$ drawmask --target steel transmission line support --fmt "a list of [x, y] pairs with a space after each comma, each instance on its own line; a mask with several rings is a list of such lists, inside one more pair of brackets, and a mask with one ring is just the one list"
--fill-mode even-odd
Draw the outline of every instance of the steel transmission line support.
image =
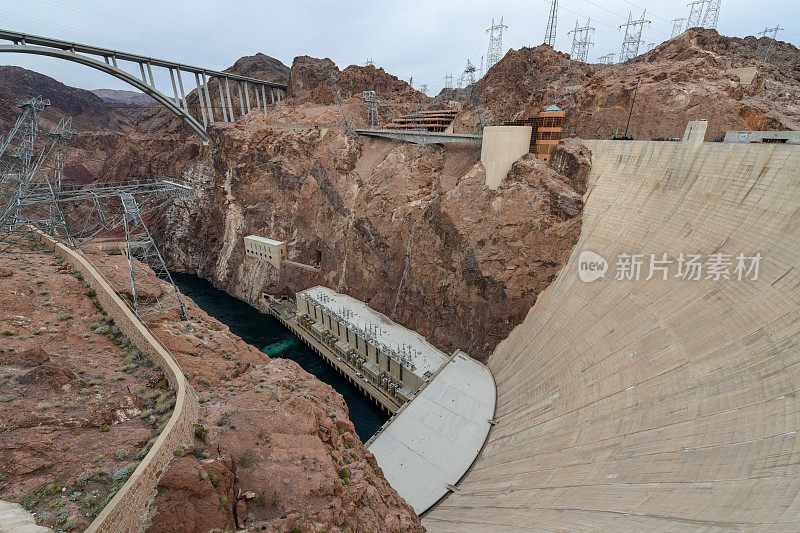
[[378, 102], [375, 91], [363, 91], [363, 100], [368, 106], [368, 123], [369, 127], [376, 128], [380, 127], [378, 113]]
[[764, 37], [766, 39], [759, 39], [758, 47], [756, 53], [757, 57], [763, 57], [763, 61], [767, 63], [776, 42], [778, 32], [784, 30], [779, 25], [773, 28], [767, 28], [758, 34], [759, 35]]
[[677, 18], [672, 20], [673, 26], [671, 33], [670, 39], [671, 39], [679, 35], [683, 32], [683, 22], [687, 19], [683, 18]]
[[620, 63], [623, 63], [638, 56], [639, 48], [643, 42], [642, 37], [643, 28], [645, 24], [649, 25], [651, 21], [645, 20], [646, 9], [642, 14], [640, 19], [632, 20], [632, 13], [629, 12], [628, 22], [624, 24], [620, 25], [620, 29], [625, 28], [625, 34], [620, 55]]
[[720, 9], [722, 0], [707, 0], [707, 6], [703, 17], [702, 24], [704, 28], [716, 29], [718, 22]]
[[701, 20], [702, 16], [705, 6], [707, 0], [695, 0], [686, 5], [690, 6], [690, 11], [687, 22], [687, 29], [701, 26]]
[[143, 323], [153, 316], [167, 313], [172, 310], [179, 310], [182, 319], [187, 318], [186, 308], [178, 290], [174, 283], [161, 255], [140, 215], [137, 203], [130, 193], [121, 193], [120, 198], [124, 212], [124, 223], [126, 235], [126, 251], [129, 264], [134, 311]]
[[572, 60], [585, 63], [588, 57], [589, 48], [594, 44], [591, 40], [595, 28], [590, 27], [590, 19], [587, 19], [586, 25], [581, 27], [576, 19], [576, 24], [575, 29], [569, 32], [568, 35], [573, 35], [573, 42], [570, 55]]
[[[489, 34], [489, 42], [486, 60], [486, 69], [487, 71], [502, 58], [503, 47], [502, 44], [502, 38], [503, 30], [508, 28], [503, 22], [503, 17], [501, 17], [500, 23], [496, 26], [493, 18], [490, 28], [485, 31]], [[481, 75], [483, 72], [483, 68], [481, 68]]]
[[550, 11], [547, 24], [544, 42], [552, 48], [554, 48], [556, 39], [557, 15], [558, 5], [558, 0], [551, 0]]
[[609, 65], [613, 64], [613, 60], [615, 53], [610, 53], [605, 55], [598, 58], [598, 61], [603, 64]]

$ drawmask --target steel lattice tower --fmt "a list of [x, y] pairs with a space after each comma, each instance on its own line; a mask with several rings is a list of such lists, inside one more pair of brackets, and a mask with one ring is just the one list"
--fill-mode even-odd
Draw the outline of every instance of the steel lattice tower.
[[759, 39], [758, 48], [756, 53], [757, 57], [763, 57], [764, 62], [767, 62], [772, 51], [776, 41], [777, 33], [783, 30], [779, 25], [773, 28], [767, 28], [758, 34], [759, 35], [764, 37], [767, 39]]
[[363, 100], [368, 106], [368, 125], [371, 127], [379, 127], [378, 102], [375, 91], [363, 91]]
[[702, 24], [704, 28], [716, 29], [718, 22], [721, 3], [722, 0], [707, 0], [707, 6], [703, 17]]
[[650, 24], [650, 21], [645, 20], [646, 9], [642, 14], [640, 19], [632, 20], [632, 13], [629, 12], [629, 18], [627, 23], [620, 25], [620, 29], [625, 28], [625, 34], [620, 55], [620, 64], [638, 56], [639, 48], [643, 41], [642, 36], [643, 28], [645, 24]]
[[486, 60], [486, 70], [490, 69], [495, 64], [502, 58], [503, 47], [502, 44], [502, 39], [503, 29], [508, 28], [503, 22], [503, 17], [501, 17], [500, 23], [496, 26], [493, 18], [490, 28], [485, 31], [489, 34], [489, 42]]
[[180, 293], [175, 285], [160, 253], [143, 221], [134, 197], [128, 193], [122, 193], [120, 197], [124, 212], [124, 224], [126, 235], [126, 254], [129, 262], [134, 311], [144, 323], [150, 317], [178, 309], [182, 317], [186, 317], [186, 309]]
[[682, 33], [683, 29], [683, 22], [686, 21], [686, 18], [677, 18], [672, 20], [673, 26], [671, 34], [671, 39]]
[[545, 36], [544, 43], [554, 48], [555, 44], [556, 36], [557, 20], [558, 0], [551, 0], [551, 4]]
[[701, 20], [702, 16], [705, 6], [707, 0], [695, 0], [687, 4], [690, 8], [690, 12], [687, 21], [687, 29], [690, 28], [699, 27], [701, 24]]
[[615, 54], [616, 53], [610, 53], [605, 55], [598, 58], [598, 60], [600, 63], [608, 65], [613, 64], [613, 58]]
[[[460, 89], [468, 87], [475, 83], [475, 76], [476, 68], [468, 58], [467, 64], [459, 80], [458, 88]], [[464, 83], [466, 79], [466, 86]]]
[[587, 61], [589, 48], [594, 44], [591, 40], [595, 28], [590, 27], [590, 19], [587, 19], [586, 25], [581, 27], [576, 19], [576, 24], [575, 29], [567, 33], [573, 35], [573, 42], [570, 55], [572, 60], [585, 63]]

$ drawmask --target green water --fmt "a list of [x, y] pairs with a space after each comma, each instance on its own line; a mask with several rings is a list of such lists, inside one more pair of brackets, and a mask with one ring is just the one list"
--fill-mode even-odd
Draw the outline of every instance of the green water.
[[307, 371], [331, 386], [342, 395], [348, 406], [350, 417], [360, 438], [365, 442], [381, 427], [389, 417], [361, 392], [334, 370], [319, 356], [309, 348], [275, 318], [261, 313], [250, 305], [217, 289], [209, 282], [196, 276], [188, 274], [173, 273], [173, 278], [182, 293], [186, 294], [204, 311], [229, 327], [233, 333], [271, 357], [292, 359]]

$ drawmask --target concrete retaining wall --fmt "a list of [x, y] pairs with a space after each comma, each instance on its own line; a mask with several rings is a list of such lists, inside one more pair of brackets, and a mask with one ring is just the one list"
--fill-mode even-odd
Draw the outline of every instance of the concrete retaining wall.
[[481, 152], [481, 159], [486, 171], [486, 187], [493, 190], [497, 189], [502, 181], [506, 177], [514, 162], [530, 151], [530, 145], [532, 133], [532, 126], [494, 126], [483, 128], [483, 140]]
[[157, 365], [162, 368], [170, 384], [176, 391], [176, 401], [173, 413], [166, 426], [148, 453], [126, 483], [86, 530], [87, 533], [131, 533], [143, 531], [147, 521], [149, 507], [156, 494], [157, 483], [174, 457], [174, 450], [182, 445], [191, 445], [193, 441], [193, 425], [197, 422], [199, 405], [197, 397], [170, 353], [163, 347], [99, 273], [82, 254], [57, 243], [54, 251], [82, 274], [85, 282], [96, 292], [96, 296], [106, 312], [113, 318], [118, 328], [143, 352], [150, 356]]

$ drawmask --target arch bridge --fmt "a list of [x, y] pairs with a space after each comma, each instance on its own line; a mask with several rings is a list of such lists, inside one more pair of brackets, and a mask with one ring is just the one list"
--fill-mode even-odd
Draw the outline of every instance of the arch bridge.
[[[0, 41], [7, 41], [12, 44], [0, 44], [0, 52], [21, 53], [53, 57], [81, 64], [109, 74], [125, 82], [146, 94], [171, 111], [204, 140], [208, 141], [207, 126], [216, 120], [231, 122], [251, 111], [254, 106], [266, 112], [268, 104], [278, 102], [286, 96], [286, 85], [253, 78], [110, 49], [0, 29]], [[157, 88], [153, 74], [153, 68], [166, 69], [169, 73], [174, 97], [169, 97]], [[194, 77], [198, 101], [198, 106], [189, 106], [184, 88], [183, 74]], [[120, 62], [138, 65], [139, 76], [126, 72]], [[219, 105], [214, 103], [214, 91], [219, 93]], [[216, 91], [211, 85], [212, 80], [216, 80]], [[232, 98], [231, 85], [235, 91]]]

